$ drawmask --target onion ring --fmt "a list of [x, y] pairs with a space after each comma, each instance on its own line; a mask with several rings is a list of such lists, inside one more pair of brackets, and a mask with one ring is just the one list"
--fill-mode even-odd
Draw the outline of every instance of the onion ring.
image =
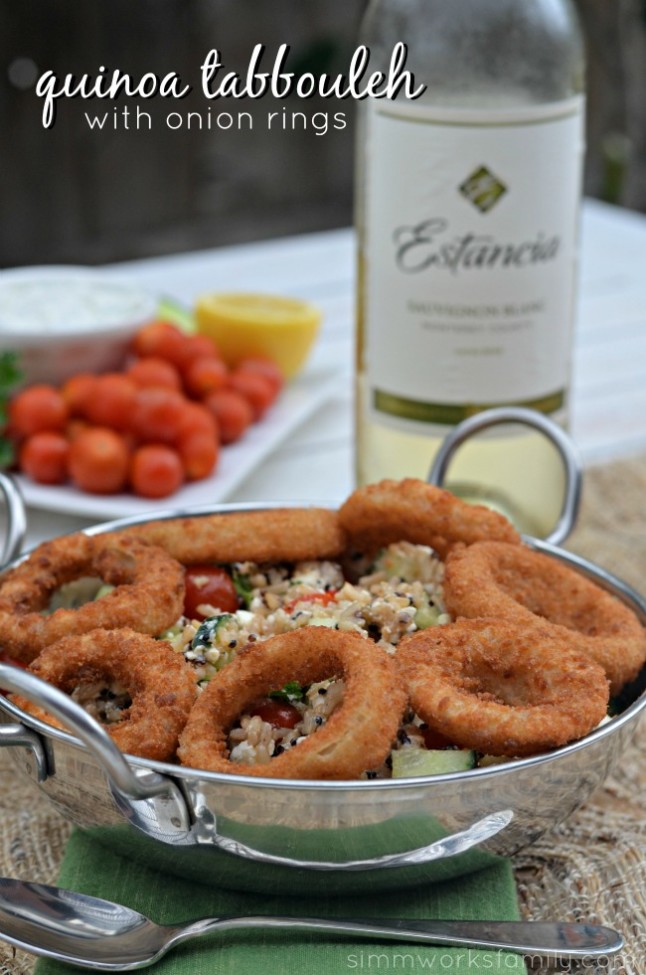
[[447, 560], [444, 584], [444, 596], [448, 611], [455, 617], [495, 616], [505, 620], [512, 619], [527, 626], [541, 626], [567, 645], [588, 654], [602, 666], [610, 682], [613, 697], [627, 683], [635, 678], [646, 660], [646, 632], [633, 612], [615, 597], [588, 579], [549, 556], [531, 550], [525, 546], [490, 541], [453, 551]]
[[339, 523], [337, 513], [331, 510], [319, 508], [271, 509], [266, 510], [199, 515], [183, 518], [168, 518], [129, 527], [126, 533], [160, 546], [185, 566], [208, 562], [229, 563], [241, 561], [268, 562], [291, 562], [339, 557], [346, 547], [346, 539]]
[[[179, 735], [186, 722], [197, 693], [197, 687], [193, 673], [180, 654], [175, 653], [168, 644], [130, 629], [97, 629], [79, 636], [69, 636], [49, 645], [29, 667], [29, 671], [70, 695], [80, 686], [96, 683], [117, 682], [129, 695], [131, 702], [120, 721], [104, 726], [121, 751], [145, 758], [168, 762], [174, 757]], [[42, 709], [21, 697], [13, 696], [12, 700], [21, 708], [49, 724], [68, 730], [62, 723]]]
[[[126, 626], [140, 632], [155, 635], [173, 625], [182, 614], [184, 594], [184, 568], [164, 551], [141, 540], [109, 533], [92, 536], [79, 532], [41, 544], [22, 562], [0, 579], [0, 644], [9, 655], [23, 662], [30, 663], [45, 646], [69, 635], [78, 635], [96, 628], [112, 629]], [[44, 616], [52, 595], [60, 586], [84, 576], [95, 576], [115, 587], [111, 592], [76, 609], [60, 608]]]
[[460, 621], [419, 632], [402, 640], [395, 657], [409, 692], [413, 709], [432, 728], [459, 746], [494, 755], [517, 757], [530, 755], [561, 746], [590, 732], [605, 717], [608, 699], [608, 684], [601, 667], [584, 654], [569, 649], [569, 645], [554, 638], [547, 629], [528, 628], [511, 620], [481, 618]]
[[466, 503], [447, 491], [416, 479], [408, 478], [401, 481], [385, 480], [355, 490], [339, 509], [339, 522], [347, 533], [352, 547], [362, 552], [371, 553], [391, 543], [404, 540], [412, 543], [430, 546], [443, 558], [455, 543], [471, 544], [486, 539], [504, 540], [510, 543], [520, 543], [520, 537], [509, 521], [502, 515], [486, 507]]
[[[277, 778], [312, 779], [354, 779], [365, 770], [381, 765], [391, 749], [406, 703], [406, 695], [400, 683], [393, 658], [366, 638], [322, 627], [307, 627], [249, 645], [212, 679], [198, 699], [181, 736], [178, 756], [182, 764], [219, 772]], [[230, 762], [227, 746], [227, 732], [247, 705], [259, 697], [294, 680], [304, 685], [331, 677], [343, 676], [345, 687], [343, 702], [331, 715], [327, 724], [294, 747], [261, 766]]]

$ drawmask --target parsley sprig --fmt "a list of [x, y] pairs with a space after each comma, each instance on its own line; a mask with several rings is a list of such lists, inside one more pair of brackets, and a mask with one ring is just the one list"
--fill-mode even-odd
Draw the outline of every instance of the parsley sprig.
[[10, 466], [14, 460], [14, 448], [12, 443], [5, 435], [8, 413], [7, 407], [12, 391], [22, 378], [22, 373], [18, 365], [18, 358], [15, 352], [5, 351], [0, 354], [0, 468], [4, 469]]
[[285, 701], [292, 703], [296, 701], [303, 701], [307, 690], [307, 686], [302, 686], [296, 681], [289, 681], [281, 690], [271, 691], [268, 696], [273, 699]]

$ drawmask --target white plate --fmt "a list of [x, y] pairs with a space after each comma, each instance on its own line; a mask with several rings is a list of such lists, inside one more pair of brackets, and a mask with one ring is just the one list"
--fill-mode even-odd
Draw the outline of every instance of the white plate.
[[56, 512], [101, 519], [143, 514], [161, 508], [184, 508], [207, 504], [216, 504], [230, 499], [237, 486], [282, 442], [301, 424], [309, 418], [332, 397], [338, 385], [338, 374], [327, 371], [316, 372], [310, 371], [286, 386], [279, 398], [261, 421], [251, 426], [241, 440], [222, 449], [217, 469], [211, 477], [188, 484], [170, 496], [157, 500], [138, 497], [132, 494], [100, 495], [89, 494], [68, 486], [48, 486], [37, 484], [22, 475], [16, 478], [26, 504], [33, 507]]

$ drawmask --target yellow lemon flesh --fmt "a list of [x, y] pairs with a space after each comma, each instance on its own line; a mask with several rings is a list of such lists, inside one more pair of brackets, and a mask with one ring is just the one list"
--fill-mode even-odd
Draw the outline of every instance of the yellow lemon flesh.
[[320, 326], [321, 312], [317, 307], [305, 301], [276, 295], [245, 293], [212, 293], [198, 297], [195, 308], [195, 319], [197, 331], [214, 339], [226, 363], [233, 367], [244, 358], [251, 356], [263, 356], [273, 359], [288, 380], [299, 371], [305, 362]]

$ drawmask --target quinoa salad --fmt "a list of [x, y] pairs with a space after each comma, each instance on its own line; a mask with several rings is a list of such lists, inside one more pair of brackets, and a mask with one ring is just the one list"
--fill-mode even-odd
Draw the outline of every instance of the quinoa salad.
[[[359, 554], [342, 563], [325, 560], [270, 564], [247, 561], [222, 565], [234, 591], [235, 610], [224, 611], [216, 605], [201, 603], [195, 607], [195, 616], [182, 615], [172, 627], [158, 635], [193, 669], [199, 693], [248, 644], [313, 625], [357, 634], [392, 655], [402, 639], [418, 631], [452, 622], [443, 599], [444, 564], [431, 547], [401, 541], [385, 547], [371, 560]], [[263, 766], [321, 729], [344, 700], [344, 680], [331, 675], [329, 679], [304, 686], [293, 680], [251, 703], [228, 731], [229, 760], [243, 766]], [[410, 707], [405, 712], [389, 755], [379, 768], [365, 768], [360, 778], [371, 779], [438, 774], [501, 763], [510, 759], [461, 748], [426, 725]], [[116, 682], [82, 683], [71, 696], [99, 721], [108, 726], [120, 722], [132, 704], [128, 692]], [[113, 587], [96, 578], [84, 578], [62, 585], [53, 597], [49, 609], [78, 606], [106, 595]]]
[[[442, 586], [444, 566], [431, 547], [401, 542], [387, 546], [371, 563], [360, 556], [345, 566], [327, 560], [271, 565], [244, 562], [227, 565], [243, 607], [234, 612], [220, 612], [216, 606], [199, 606], [203, 621], [183, 617], [171, 629], [160, 635], [195, 668], [199, 688], [203, 688], [246, 644], [307, 626], [323, 626], [364, 636], [392, 654], [402, 637], [422, 629], [451, 621], [443, 605]], [[303, 687], [294, 682], [271, 691], [266, 701], [253, 708], [254, 714], [244, 713], [229, 734], [230, 760], [244, 764], [264, 764], [318, 730], [343, 700], [343, 681], [332, 679]], [[426, 748], [427, 728], [412, 713], [407, 715], [392, 749], [396, 751], [409, 747]], [[365, 770], [366, 779], [391, 776], [391, 759], [380, 769]]]

